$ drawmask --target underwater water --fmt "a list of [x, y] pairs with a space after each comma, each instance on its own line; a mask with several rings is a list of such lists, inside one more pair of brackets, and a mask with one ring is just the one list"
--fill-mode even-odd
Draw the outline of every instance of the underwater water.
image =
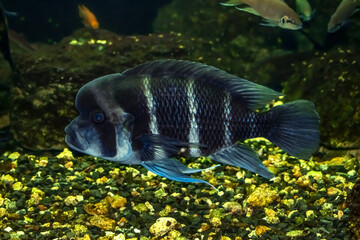
[[[247, 1], [187, 0], [139, 1], [36, 1], [0, 0], [0, 197], [0, 239], [289, 239], [360, 239], [359, 184], [358, 180], [360, 153], [360, 65], [358, 1], [292, 0], [258, 0], [246, 5]], [[109, 81], [90, 86], [90, 98], [74, 100], [80, 88], [94, 79], [110, 74], [123, 72], [149, 61], [156, 61], [124, 73], [129, 82], [120, 86]], [[291, 108], [291, 123], [277, 127], [282, 121], [281, 116], [270, 122], [276, 110], [297, 104], [300, 98], [307, 107]], [[208, 170], [187, 175], [180, 162], [189, 168]], [[186, 60], [191, 62], [158, 62], [164, 59]], [[213, 66], [235, 76], [221, 72], [195, 62]], [[267, 132], [281, 133], [281, 141]], [[263, 5], [274, 11], [261, 11]]]

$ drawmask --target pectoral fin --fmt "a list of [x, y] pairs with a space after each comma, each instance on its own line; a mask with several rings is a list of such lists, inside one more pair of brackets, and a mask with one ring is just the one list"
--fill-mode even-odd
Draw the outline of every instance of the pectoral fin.
[[165, 159], [174, 156], [178, 155], [182, 148], [199, 147], [206, 147], [205, 145], [196, 143], [191, 143], [185, 142], [172, 138], [166, 136], [150, 134], [145, 134], [147, 135], [142, 135], [136, 138], [136, 142], [140, 144], [140, 148], [139, 152], [141, 160], [144, 161], [161, 159]]
[[160, 176], [165, 177], [171, 180], [182, 182], [203, 183], [210, 185], [212, 188], [216, 189], [213, 185], [203, 180], [199, 179], [193, 178], [185, 174], [189, 174], [199, 172], [204, 170], [211, 169], [218, 166], [219, 165], [204, 169], [193, 169], [189, 168], [177, 160], [175, 159], [170, 158], [168, 159], [160, 159], [152, 161], [142, 161], [141, 164], [143, 166], [150, 171]]
[[278, 27], [278, 23], [274, 21], [269, 21], [265, 19], [263, 19], [265, 23], [260, 23], [260, 25], [265, 26], [274, 27]]
[[259, 16], [261, 15], [257, 12], [257, 11], [250, 7], [238, 8], [240, 7], [234, 7], [238, 10], [248, 12], [248, 13], [253, 14]]
[[215, 153], [210, 155], [209, 157], [216, 161], [224, 164], [229, 165], [235, 166], [247, 169], [264, 177], [270, 179], [275, 176], [270, 172], [267, 169], [264, 165], [260, 160], [258, 156], [254, 151], [254, 150], [247, 146], [234, 144], [232, 146], [222, 149]]

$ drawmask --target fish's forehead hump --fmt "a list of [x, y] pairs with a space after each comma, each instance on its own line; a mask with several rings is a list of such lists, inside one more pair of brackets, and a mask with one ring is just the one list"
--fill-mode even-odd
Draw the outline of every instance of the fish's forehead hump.
[[80, 110], [83, 108], [93, 108], [97, 106], [97, 102], [96, 100], [100, 91], [105, 93], [109, 91], [111, 91], [113, 84], [114, 86], [114, 81], [119, 81], [122, 76], [124, 75], [120, 74], [116, 73], [117, 74], [112, 74], [103, 76], [95, 79], [87, 83], [79, 89], [78, 93], [77, 93], [75, 101], [75, 105], [78, 110]]

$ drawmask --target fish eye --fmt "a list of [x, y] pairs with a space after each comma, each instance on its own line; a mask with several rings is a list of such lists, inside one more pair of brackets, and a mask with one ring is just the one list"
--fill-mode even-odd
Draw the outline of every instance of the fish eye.
[[95, 123], [100, 124], [100, 123], [104, 122], [105, 118], [105, 114], [104, 113], [99, 111], [100, 112], [94, 112], [92, 115], [92, 121]]
[[294, 19], [292, 19], [286, 16], [283, 16], [280, 21], [281, 21], [281, 24], [284, 25], [288, 23], [295, 24], [295, 23]]
[[286, 23], [286, 19], [285, 18], [287, 17], [282, 17], [281, 20], [281, 24], [285, 24]]

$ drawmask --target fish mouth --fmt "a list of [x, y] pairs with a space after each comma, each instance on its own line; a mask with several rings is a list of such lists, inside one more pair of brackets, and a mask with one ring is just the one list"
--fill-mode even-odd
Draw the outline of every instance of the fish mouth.
[[89, 142], [76, 131], [69, 125], [65, 128], [66, 137], [65, 135], [65, 142], [72, 148], [78, 151], [83, 152], [89, 147]]

